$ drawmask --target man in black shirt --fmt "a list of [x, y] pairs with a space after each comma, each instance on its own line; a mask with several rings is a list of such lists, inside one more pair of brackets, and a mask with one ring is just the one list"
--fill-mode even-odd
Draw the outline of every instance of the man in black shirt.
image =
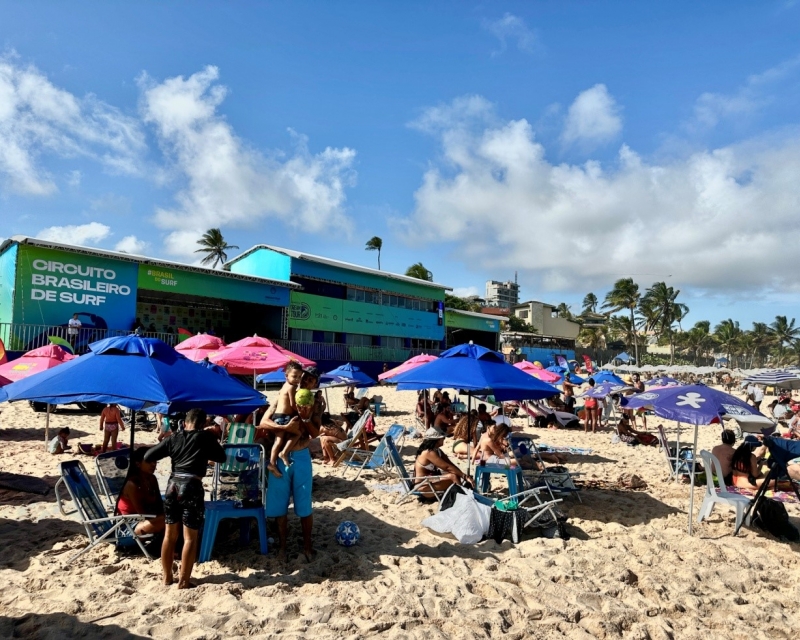
[[207, 419], [206, 412], [201, 409], [192, 409], [186, 415], [184, 429], [149, 449], [144, 458], [146, 462], [155, 462], [166, 457], [171, 457], [172, 472], [168, 482], [164, 503], [166, 527], [161, 556], [165, 586], [173, 583], [173, 558], [181, 523], [183, 524], [184, 541], [178, 586], [179, 590], [189, 588], [192, 569], [197, 556], [198, 533], [204, 522], [204, 490], [202, 479], [206, 473], [209, 460], [219, 463], [226, 462], [225, 452], [212, 433], [203, 430]]

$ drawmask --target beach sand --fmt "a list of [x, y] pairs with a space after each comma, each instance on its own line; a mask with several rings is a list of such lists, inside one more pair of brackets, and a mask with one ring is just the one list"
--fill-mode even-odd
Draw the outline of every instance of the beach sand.
[[[212, 561], [195, 567], [196, 589], [184, 591], [160, 585], [160, 565], [136, 554], [118, 555], [110, 544], [93, 550], [66, 567], [65, 560], [87, 543], [78, 519], [60, 515], [52, 491], [44, 496], [0, 490], [0, 638], [355, 638], [380, 636], [390, 638], [630, 638], [643, 639], [738, 638], [796, 638], [800, 627], [800, 546], [780, 542], [763, 532], [745, 528], [733, 538], [734, 510], [718, 506], [709, 521], [696, 526], [693, 537], [687, 535], [688, 486], [669, 482], [665, 460], [659, 449], [612, 444], [610, 432], [586, 435], [581, 431], [526, 429], [548, 444], [593, 448], [592, 455], [573, 456], [568, 467], [591, 485], [582, 491], [582, 503], [569, 496], [562, 505], [569, 518], [570, 540], [526, 538], [518, 545], [489, 541], [467, 546], [423, 528], [420, 522], [437, 509], [412, 500], [396, 507], [396, 494], [373, 488], [380, 480], [369, 473], [354, 481], [354, 473], [315, 464], [314, 535], [318, 556], [309, 564], [299, 553], [299, 522], [290, 513], [290, 560], [282, 566], [273, 554], [259, 556], [255, 537], [249, 548], [240, 548], [238, 526], [220, 530]], [[0, 470], [44, 478], [53, 486], [58, 475], [58, 463], [73, 456], [44, 454], [44, 416], [19, 403], [0, 406]], [[380, 389], [390, 411], [377, 419], [379, 433], [394, 422], [413, 426], [414, 393]], [[97, 417], [64, 412], [54, 414], [50, 427], [71, 426], [72, 444], [98, 442]], [[362, 541], [350, 550], [334, 543], [335, 527], [345, 519], [358, 523]], [[634, 472], [647, 483], [647, 489], [633, 490], [616, 487], [619, 476]], [[717, 427], [700, 428], [699, 447], [711, 449], [718, 439]], [[403, 452], [409, 464], [417, 443], [407, 438]], [[155, 442], [154, 432], [137, 432], [137, 442]], [[164, 461], [157, 470], [163, 489], [169, 463]], [[696, 489], [695, 510], [699, 508], [706, 487]], [[786, 506], [797, 525], [800, 507]], [[334, 410], [342, 406], [338, 393], [330, 395]], [[93, 459], [78, 456], [93, 474]], [[669, 436], [674, 439], [675, 425], [664, 421]]]

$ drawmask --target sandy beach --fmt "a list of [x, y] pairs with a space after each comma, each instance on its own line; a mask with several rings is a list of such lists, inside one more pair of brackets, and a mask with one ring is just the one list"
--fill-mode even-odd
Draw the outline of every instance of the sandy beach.
[[[796, 637], [800, 622], [800, 545], [783, 543], [762, 532], [745, 528], [733, 538], [734, 510], [722, 506], [689, 537], [686, 532], [689, 486], [669, 482], [663, 454], [656, 448], [611, 443], [611, 432], [589, 434], [528, 428], [543, 443], [592, 448], [592, 455], [572, 456], [568, 468], [582, 475], [582, 503], [570, 496], [562, 505], [569, 518], [570, 540], [526, 538], [518, 545], [488, 541], [469, 546], [425, 529], [420, 524], [437, 506], [412, 501], [395, 506], [396, 495], [373, 486], [382, 481], [372, 474], [355, 475], [314, 463], [314, 537], [318, 555], [310, 564], [298, 553], [299, 523], [290, 513], [290, 560], [281, 565], [274, 554], [259, 556], [256, 543], [240, 549], [238, 526], [222, 529], [217, 540], [213, 560], [195, 567], [196, 590], [181, 591], [160, 585], [160, 565], [136, 554], [117, 554], [110, 544], [93, 550], [66, 567], [65, 560], [87, 543], [76, 517], [61, 516], [51, 491], [43, 496], [0, 489], [0, 637], [51, 638], [367, 638], [508, 638], [767, 639]], [[0, 470], [34, 476], [55, 485], [59, 462], [72, 456], [44, 454], [44, 414], [35, 414], [25, 403], [0, 405]], [[381, 389], [389, 411], [377, 419], [379, 433], [394, 422], [413, 426], [414, 393]], [[73, 445], [98, 441], [97, 418], [64, 411], [53, 416], [51, 427], [70, 426]], [[343, 519], [357, 522], [362, 534], [361, 542], [350, 550], [335, 544], [334, 529]], [[634, 491], [616, 485], [621, 475], [636, 473], [648, 486]], [[699, 448], [710, 448], [718, 441], [718, 427], [700, 429]], [[410, 464], [417, 443], [407, 438], [402, 454]], [[800, 505], [786, 505], [795, 525], [800, 522]], [[157, 473], [163, 490], [169, 462], [161, 462]], [[137, 442], [154, 443], [154, 432], [137, 432]], [[77, 455], [93, 474], [93, 459]], [[676, 424], [664, 422], [668, 435], [674, 438]], [[330, 394], [334, 410], [342, 405], [338, 394]], [[696, 511], [706, 487], [696, 489]]]

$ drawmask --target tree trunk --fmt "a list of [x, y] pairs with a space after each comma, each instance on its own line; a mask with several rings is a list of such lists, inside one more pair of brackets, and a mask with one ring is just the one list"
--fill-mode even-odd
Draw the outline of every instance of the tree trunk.
[[640, 367], [638, 348], [637, 332], [636, 331], [634, 321], [634, 309], [630, 308], [631, 325], [633, 337], [635, 354], [636, 365]]
[[670, 334], [670, 365], [671, 367], [674, 363], [674, 343], [672, 334]]

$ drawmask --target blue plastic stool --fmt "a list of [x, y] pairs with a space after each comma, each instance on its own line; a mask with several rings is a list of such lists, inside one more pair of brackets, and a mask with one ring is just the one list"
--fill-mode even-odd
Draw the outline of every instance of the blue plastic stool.
[[475, 485], [479, 493], [483, 494], [489, 491], [491, 475], [494, 474], [506, 476], [509, 490], [509, 496], [516, 495], [519, 491], [518, 487], [523, 487], [524, 485], [522, 470], [519, 466], [515, 467], [507, 468], [503, 465], [492, 464], [488, 465], [475, 467]]
[[227, 519], [256, 518], [259, 530], [260, 552], [263, 555], [267, 554], [267, 530], [264, 506], [249, 508], [236, 508], [233, 501], [205, 502], [205, 519], [198, 561], [200, 563], [210, 560], [219, 524], [222, 520]]

